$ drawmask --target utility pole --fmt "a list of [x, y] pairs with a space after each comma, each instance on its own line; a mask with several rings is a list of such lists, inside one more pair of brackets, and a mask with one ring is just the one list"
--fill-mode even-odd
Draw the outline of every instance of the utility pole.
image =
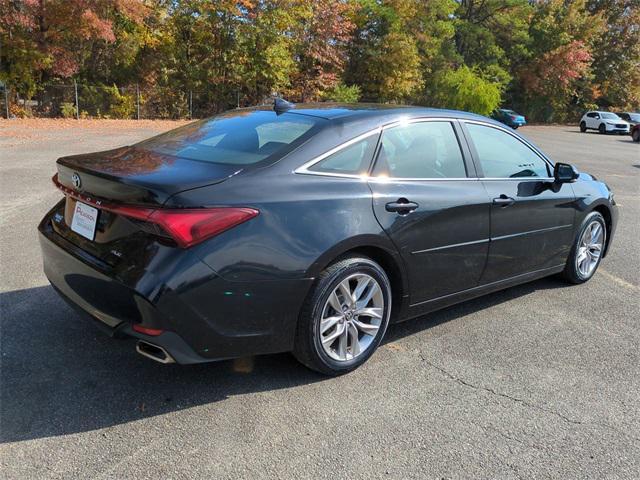
[[79, 114], [78, 95], [78, 91], [77, 82], [78, 81], [74, 80], [75, 99], [76, 113], [76, 119], [79, 120]]
[[191, 120], [193, 116], [192, 113], [192, 92], [190, 89], [189, 94], [189, 119]]
[[137, 116], [137, 120], [140, 120], [140, 96], [139, 85], [137, 82], [136, 87], [136, 102]]

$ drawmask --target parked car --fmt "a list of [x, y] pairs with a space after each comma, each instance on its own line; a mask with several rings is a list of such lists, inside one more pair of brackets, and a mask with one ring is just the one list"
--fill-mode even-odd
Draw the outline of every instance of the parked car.
[[137, 352], [159, 362], [189, 364], [257, 354], [291, 351], [306, 366], [331, 376], [351, 371], [366, 361], [380, 344], [390, 323], [409, 319], [482, 295], [556, 273], [575, 285], [589, 280], [610, 248], [618, 217], [614, 196], [605, 183], [564, 163], [554, 163], [528, 140], [497, 122], [471, 113], [411, 107], [326, 104], [293, 105], [277, 101], [274, 111], [266, 107], [235, 110], [173, 130], [129, 147], [59, 158], [53, 183], [65, 195], [45, 216], [39, 226], [45, 274], [60, 295], [89, 315], [110, 334], [137, 338]]
[[524, 116], [519, 114], [512, 110], [508, 109], [497, 109], [492, 113], [491, 117], [500, 122], [509, 126], [514, 129], [517, 129], [518, 127], [526, 125], [526, 120]]
[[629, 123], [631, 127], [632, 127], [640, 123], [640, 113], [636, 112], [618, 112], [617, 115], [621, 118]]
[[640, 123], [635, 125], [634, 125], [631, 130], [631, 134], [633, 141], [638, 142], [640, 142]]
[[590, 129], [597, 130], [602, 134], [611, 133], [628, 134], [630, 131], [630, 124], [614, 113], [599, 111], [589, 111], [583, 115], [580, 121], [580, 131], [583, 133]]

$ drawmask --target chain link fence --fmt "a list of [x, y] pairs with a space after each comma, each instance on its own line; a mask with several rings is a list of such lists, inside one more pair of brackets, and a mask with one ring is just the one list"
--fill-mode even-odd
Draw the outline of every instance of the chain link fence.
[[147, 119], [187, 119], [204, 118], [231, 108], [248, 106], [249, 102], [239, 92], [227, 93], [222, 95], [214, 91], [184, 90], [167, 87], [142, 88], [136, 85], [124, 87], [82, 84], [81, 83], [48, 85], [29, 98], [21, 95], [9, 85], [0, 84], [0, 93], [3, 106], [1, 115], [5, 118], [28, 117], [61, 118]]

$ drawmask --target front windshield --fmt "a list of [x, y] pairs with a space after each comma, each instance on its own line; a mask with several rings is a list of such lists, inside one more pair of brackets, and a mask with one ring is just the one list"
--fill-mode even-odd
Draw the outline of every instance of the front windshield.
[[634, 122], [640, 122], [640, 113], [630, 113], [629, 115], [630, 119]]
[[603, 119], [620, 120], [620, 117], [613, 113], [609, 113], [605, 112], [601, 114], [601, 115]]
[[244, 165], [255, 164], [273, 155], [287, 153], [300, 144], [315, 132], [318, 125], [325, 120], [315, 117], [287, 113], [281, 114], [268, 110], [234, 111], [187, 125], [139, 143], [135, 147], [159, 153], [194, 160], [233, 165]]

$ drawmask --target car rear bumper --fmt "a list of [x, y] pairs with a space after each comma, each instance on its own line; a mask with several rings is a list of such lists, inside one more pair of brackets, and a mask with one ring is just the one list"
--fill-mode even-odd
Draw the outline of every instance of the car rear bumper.
[[[292, 348], [299, 308], [313, 279], [285, 280], [279, 282], [245, 283], [226, 281], [199, 260], [193, 260], [193, 256], [178, 259], [170, 265], [173, 270], [167, 278], [160, 280], [162, 273], [153, 271], [153, 263], [151, 259], [143, 277], [130, 281], [114, 268], [102, 263], [53, 231], [46, 216], [39, 228], [44, 271], [55, 290], [77, 310], [91, 317], [102, 331], [112, 336], [132, 337], [163, 349], [176, 363], [187, 364], [227, 359], [249, 355], [282, 352]], [[134, 324], [163, 331], [158, 335], [149, 335], [133, 330]], [[164, 264], [162, 270], [169, 268]]]
[[133, 324], [141, 324], [158, 326], [166, 323], [161, 317], [161, 313], [145, 298], [141, 294], [92, 267], [73, 254], [73, 245], [63, 245], [67, 241], [61, 238], [55, 240], [41, 231], [40, 240], [45, 274], [56, 292], [71, 306], [84, 317], [89, 317], [102, 332], [114, 337], [132, 337], [157, 345], [167, 351], [174, 361], [184, 364], [205, 362], [212, 359], [201, 356], [178, 335], [171, 331], [165, 331], [157, 336], [146, 335], [133, 330]]

